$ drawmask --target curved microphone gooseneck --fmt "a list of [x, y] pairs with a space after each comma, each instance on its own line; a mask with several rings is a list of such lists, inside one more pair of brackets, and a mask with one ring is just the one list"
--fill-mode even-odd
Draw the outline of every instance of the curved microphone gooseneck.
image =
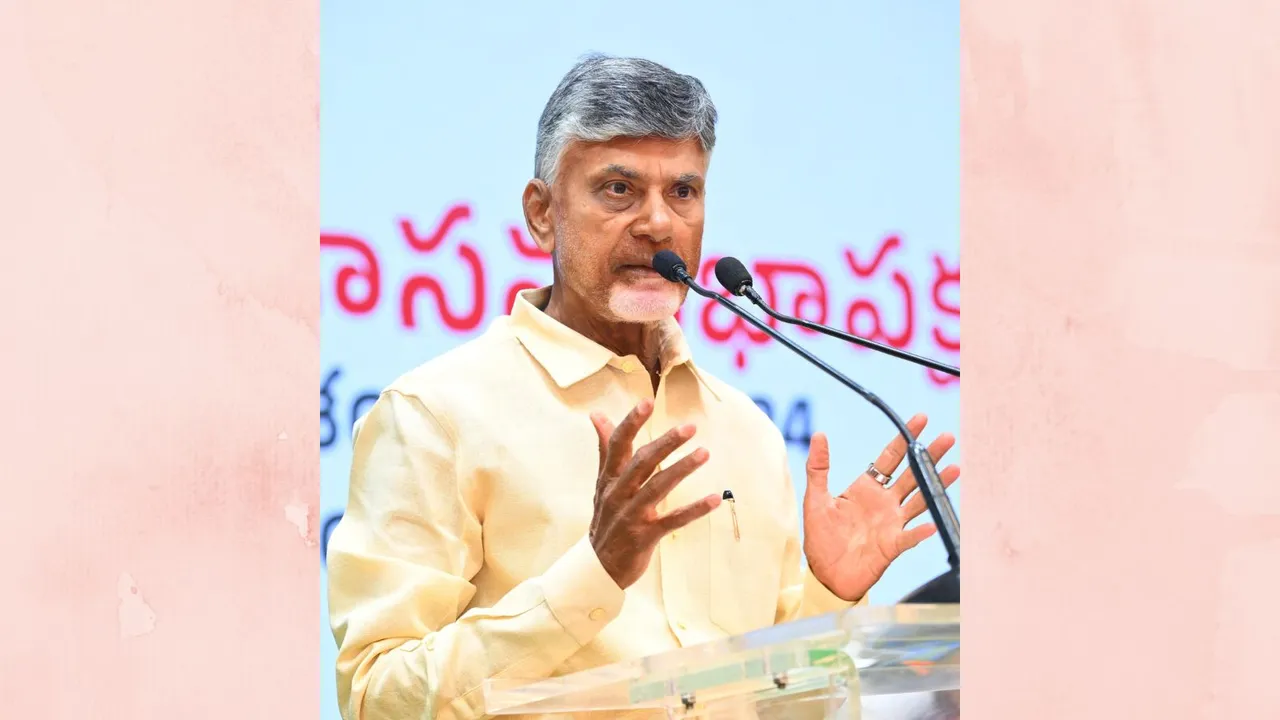
[[750, 301], [770, 316], [783, 322], [802, 327], [855, 344], [956, 377], [960, 377], [960, 370], [955, 367], [924, 357], [847, 333], [834, 328], [780, 313], [768, 305], [754, 288], [752, 276], [741, 261], [731, 256], [727, 256], [718, 260], [715, 266], [715, 274], [717, 279], [724, 288], [734, 295], [747, 297]]
[[908, 595], [902, 603], [958, 603], [960, 599], [959, 525], [935, 466], [924, 445], [912, 436], [904, 421], [881, 399], [726, 298], [699, 285], [689, 273], [683, 260], [671, 250], [663, 250], [654, 255], [652, 266], [664, 279], [684, 284], [698, 294], [715, 301], [805, 359], [879, 409], [891, 422], [907, 443], [906, 457], [946, 550], [949, 570]]

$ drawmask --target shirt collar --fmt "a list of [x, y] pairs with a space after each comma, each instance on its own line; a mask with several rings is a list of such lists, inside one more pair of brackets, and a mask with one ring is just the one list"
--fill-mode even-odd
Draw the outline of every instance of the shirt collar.
[[[551, 287], [520, 291], [510, 313], [510, 325], [516, 338], [561, 388], [566, 388], [594, 374], [609, 365], [625, 370], [639, 360], [633, 356], [622, 357], [555, 320], [542, 311], [549, 300]], [[661, 324], [660, 353], [662, 372], [665, 376], [680, 365], [688, 365], [704, 386], [706, 382], [693, 366], [689, 349], [679, 325], [674, 318], [667, 318]], [[718, 398], [714, 391], [708, 387], [712, 394]]]

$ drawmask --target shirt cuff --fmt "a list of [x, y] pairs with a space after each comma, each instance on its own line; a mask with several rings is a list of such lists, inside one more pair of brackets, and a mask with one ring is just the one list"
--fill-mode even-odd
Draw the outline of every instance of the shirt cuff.
[[853, 606], [866, 604], [867, 600], [866, 594], [854, 603], [844, 600], [830, 591], [814, 574], [810, 567], [805, 562], [805, 574], [803, 590], [803, 602], [811, 614], [818, 615], [844, 610]]
[[552, 614], [580, 646], [586, 645], [610, 622], [620, 614], [625, 596], [624, 592], [604, 569], [588, 539], [584, 537], [550, 567], [542, 576], [543, 593]]

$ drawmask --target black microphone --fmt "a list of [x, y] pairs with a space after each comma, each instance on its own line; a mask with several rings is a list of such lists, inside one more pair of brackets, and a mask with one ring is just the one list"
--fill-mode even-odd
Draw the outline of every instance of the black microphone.
[[925, 446], [912, 436], [904, 421], [881, 399], [726, 298], [699, 285], [690, 274], [684, 261], [671, 250], [661, 250], [653, 257], [652, 266], [664, 279], [684, 284], [698, 294], [716, 301], [732, 312], [802, 357], [869, 402], [883, 413], [907, 442], [906, 457], [946, 550], [949, 570], [909, 594], [902, 602], [921, 604], [960, 603], [960, 589], [959, 526], [953, 509], [934, 464]]
[[830, 327], [780, 313], [770, 307], [753, 287], [753, 278], [742, 262], [732, 257], [724, 257], [716, 262], [715, 274], [721, 285], [732, 294], [746, 297], [770, 316], [780, 321], [810, 329], [823, 334], [843, 340], [956, 377], [960, 377], [960, 372], [958, 368], [940, 362], [856, 336]]

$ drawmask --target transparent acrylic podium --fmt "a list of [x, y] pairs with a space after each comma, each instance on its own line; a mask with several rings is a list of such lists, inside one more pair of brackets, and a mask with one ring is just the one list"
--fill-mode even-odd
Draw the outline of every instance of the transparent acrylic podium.
[[696, 646], [541, 681], [491, 680], [484, 686], [486, 712], [497, 717], [509, 715], [662, 718], [807, 718], [941, 720], [959, 717], [960, 657], [960, 611], [958, 605], [861, 606]]

